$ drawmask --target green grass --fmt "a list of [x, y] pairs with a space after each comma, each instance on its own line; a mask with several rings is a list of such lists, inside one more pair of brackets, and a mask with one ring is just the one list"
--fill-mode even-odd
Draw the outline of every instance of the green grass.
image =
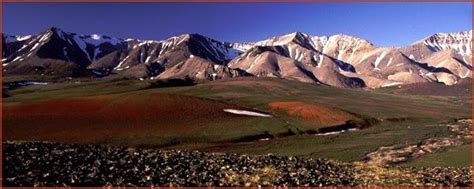
[[8, 95], [12, 96], [4, 99], [4, 103], [17, 102], [25, 102], [57, 98], [70, 97], [93, 96], [100, 95], [124, 93], [141, 89], [148, 86], [149, 84], [145, 82], [140, 82], [133, 80], [125, 80], [114, 78], [106, 78], [90, 81], [89, 80], [83, 81], [82, 80], [68, 81], [57, 83], [51, 82], [47, 85], [34, 85], [22, 87], [12, 90], [8, 90]]
[[265, 134], [276, 135], [287, 132], [288, 130], [284, 123], [280, 123], [274, 119], [256, 118], [247, 118], [239, 120], [239, 122], [233, 121], [216, 121], [216, 123], [208, 123], [202, 126], [184, 126], [188, 130], [185, 132], [176, 133], [164, 132], [140, 133], [132, 133], [127, 136], [109, 136], [103, 140], [99, 140], [95, 143], [105, 143], [122, 145], [141, 146], [162, 146], [182, 144], [187, 144], [200, 143], [205, 144], [204, 146], [219, 144], [223, 142], [230, 142], [242, 140], [248, 137]]
[[448, 136], [452, 134], [447, 127], [431, 124], [427, 122], [403, 122], [401, 123], [385, 123], [363, 130], [352, 132], [348, 132], [336, 135], [318, 136], [306, 135], [289, 137], [277, 139], [270, 143], [260, 142], [247, 143], [246, 145], [237, 146], [223, 150], [230, 152], [256, 154], [263, 154], [272, 153], [282, 155], [295, 155], [308, 156], [316, 158], [326, 158], [335, 159], [343, 161], [354, 161], [364, 159], [365, 154], [374, 151], [380, 146], [399, 145], [406, 145], [415, 144], [425, 139], [433, 137]]
[[471, 143], [463, 145], [449, 148], [444, 150], [423, 156], [415, 160], [406, 163], [400, 164], [400, 166], [409, 167], [434, 167], [438, 166], [447, 167], [466, 167], [471, 166], [472, 154], [472, 148]]

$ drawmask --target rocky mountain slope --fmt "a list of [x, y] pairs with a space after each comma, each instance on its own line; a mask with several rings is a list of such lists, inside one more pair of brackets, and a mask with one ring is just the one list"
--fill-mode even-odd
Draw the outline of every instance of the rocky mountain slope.
[[140, 79], [179, 79], [212, 80], [246, 76], [265, 77], [274, 77], [312, 83], [319, 83], [340, 87], [365, 87], [374, 88], [416, 83], [435, 82], [451, 85], [457, 84], [462, 78], [471, 78], [472, 68], [472, 31], [455, 33], [438, 33], [418, 41], [407, 47], [397, 48], [387, 48], [377, 47], [366, 40], [352, 36], [341, 34], [330, 36], [313, 36], [298, 32], [254, 42], [236, 43], [221, 42], [198, 34], [185, 34], [158, 41], [153, 40], [121, 39], [98, 34], [82, 35], [63, 31], [57, 28], [51, 28], [37, 35], [23, 36], [3, 35], [3, 57], [2, 62], [4, 75], [26, 74], [49, 75], [64, 77], [104, 77], [112, 75]]

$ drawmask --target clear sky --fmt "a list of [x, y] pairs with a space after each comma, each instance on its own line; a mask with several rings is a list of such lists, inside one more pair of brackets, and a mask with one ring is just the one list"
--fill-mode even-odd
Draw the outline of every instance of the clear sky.
[[59, 27], [66, 31], [84, 34], [98, 33], [123, 38], [156, 39], [158, 40], [184, 33], [199, 33], [221, 41], [238, 42], [259, 40], [278, 35], [299, 31], [313, 35], [329, 35], [341, 33], [357, 36], [368, 40], [378, 46], [404, 46], [424, 37], [437, 32], [447, 32], [466, 31], [472, 29], [472, 8], [471, 3], [42, 3], [38, 4], [30, 3], [4, 3], [3, 27], [6, 34], [33, 34], [43, 31], [52, 26]]

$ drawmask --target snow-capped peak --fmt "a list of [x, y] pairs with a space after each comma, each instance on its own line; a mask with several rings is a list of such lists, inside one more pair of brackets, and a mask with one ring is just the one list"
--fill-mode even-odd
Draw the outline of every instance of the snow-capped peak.
[[123, 40], [118, 38], [110, 37], [102, 35], [96, 34], [92, 34], [90, 35], [80, 35], [80, 38], [86, 42], [86, 43], [91, 44], [96, 46], [105, 43], [109, 43], [113, 45], [117, 45], [121, 43]]
[[92, 33], [91, 38], [95, 40], [99, 40], [103, 37], [102, 36], [97, 34], [93, 34]]
[[264, 40], [255, 42], [233, 43], [232, 44], [233, 47], [242, 51], [246, 51], [256, 46], [278, 46], [287, 45], [292, 42], [298, 43], [300, 45], [307, 48], [311, 48], [322, 51], [326, 45], [333, 44], [348, 43], [354, 45], [348, 45], [351, 46], [361, 45], [374, 46], [369, 41], [356, 37], [344, 34], [338, 34], [330, 36], [313, 36], [305, 33], [299, 32], [295, 32], [287, 34], [280, 36], [275, 36], [271, 38]]
[[447, 50], [452, 49], [461, 55], [472, 55], [472, 30], [468, 31], [449, 33], [438, 33], [434, 34], [412, 44], [412, 45], [423, 44], [427, 46], [432, 49], [439, 51], [440, 50]]

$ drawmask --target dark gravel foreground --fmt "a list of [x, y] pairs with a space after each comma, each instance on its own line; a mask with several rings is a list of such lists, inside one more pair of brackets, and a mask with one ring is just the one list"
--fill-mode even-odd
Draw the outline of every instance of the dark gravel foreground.
[[231, 154], [221, 154], [205, 153], [194, 151], [163, 151], [142, 149], [138, 150], [116, 147], [89, 145], [72, 145], [53, 143], [19, 143], [5, 142], [4, 147], [4, 166], [5, 185], [10, 186], [102, 186], [107, 185], [122, 186], [216, 186], [275, 185], [295, 186], [300, 185], [353, 185], [352, 167], [325, 160], [311, 160], [294, 157], [280, 157], [271, 155], [261, 156], [250, 156]]
[[[136, 149], [97, 145], [62, 144], [58, 143], [30, 142], [3, 142], [4, 154], [4, 186], [11, 186], [259, 186], [339, 186], [400, 184], [405, 185], [446, 185], [467, 186], [471, 185], [469, 168], [454, 171], [441, 169], [434, 169], [433, 174], [423, 169], [421, 183], [401, 179], [395, 180], [388, 177], [380, 182], [371, 182], [371, 178], [377, 177], [377, 172], [365, 166], [361, 169], [359, 165], [322, 159], [315, 160], [307, 158], [269, 155], [261, 156], [253, 156], [230, 154], [205, 153], [194, 151], [164, 151], [149, 149]], [[409, 174], [408, 178], [418, 178], [420, 170], [414, 170], [415, 177]], [[365, 169], [371, 173], [365, 175]], [[424, 179], [423, 174], [430, 178]]]

